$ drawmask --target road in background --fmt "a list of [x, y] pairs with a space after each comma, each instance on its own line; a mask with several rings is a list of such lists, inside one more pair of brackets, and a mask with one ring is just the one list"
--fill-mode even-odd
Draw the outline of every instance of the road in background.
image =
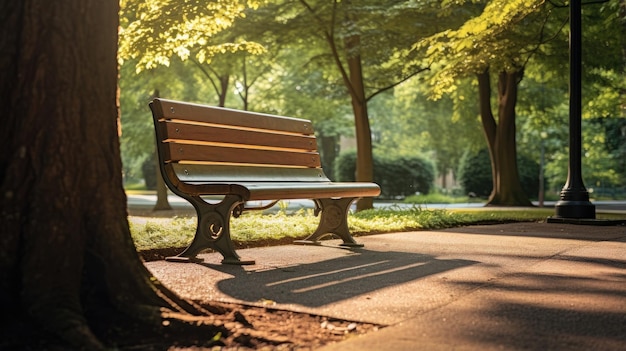
[[[406, 208], [419, 207], [427, 209], [447, 209], [480, 208], [484, 207], [484, 203], [466, 203], [444, 204], [410, 204], [399, 202], [390, 202], [374, 201], [374, 208]], [[128, 206], [132, 209], [141, 209], [150, 210], [155, 205], [157, 197], [153, 194], [128, 194]], [[302, 209], [314, 208], [314, 202], [306, 199], [300, 200], [283, 200], [281, 206], [277, 205], [265, 212], [279, 211], [282, 208], [288, 211], [296, 211]], [[614, 201], [595, 201], [591, 202], [596, 206], [596, 212], [607, 213], [618, 212], [626, 212], [626, 200], [616, 200]], [[184, 199], [170, 193], [168, 200], [171, 206], [175, 209], [193, 209], [192, 205]], [[544, 207], [554, 207], [557, 201], [548, 201], [544, 202]], [[249, 203], [250, 206], [256, 206], [269, 203], [254, 201]], [[533, 203], [537, 206], [537, 201]]]

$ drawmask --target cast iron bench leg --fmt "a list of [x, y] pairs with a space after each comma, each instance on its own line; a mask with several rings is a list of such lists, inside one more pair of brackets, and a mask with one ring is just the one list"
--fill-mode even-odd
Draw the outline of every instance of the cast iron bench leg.
[[315, 199], [316, 207], [315, 214], [321, 213], [320, 222], [315, 232], [303, 240], [294, 241], [295, 243], [309, 245], [320, 245], [319, 239], [328, 234], [334, 234], [344, 241], [340, 246], [355, 247], [363, 247], [364, 245], [356, 242], [349, 232], [347, 217], [351, 205], [355, 200], [355, 198], [340, 198], [336, 199]]
[[230, 217], [234, 210], [243, 203], [242, 199], [236, 195], [226, 195], [223, 200], [216, 204], [208, 203], [198, 196], [191, 196], [187, 198], [197, 210], [198, 222], [195, 235], [191, 244], [181, 253], [177, 256], [167, 258], [166, 260], [184, 262], [188, 261], [193, 262], [201, 261], [195, 257], [201, 251], [208, 248], [212, 249], [220, 253], [224, 257], [222, 264], [234, 264], [241, 265], [254, 264], [254, 260], [242, 260], [235, 250], [230, 235]]

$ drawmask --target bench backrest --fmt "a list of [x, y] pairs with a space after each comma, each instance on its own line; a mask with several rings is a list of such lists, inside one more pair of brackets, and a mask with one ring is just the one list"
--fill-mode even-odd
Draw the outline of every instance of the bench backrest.
[[309, 120], [271, 115], [161, 99], [155, 99], [150, 105], [154, 119], [161, 166], [170, 178], [177, 177], [171, 181], [200, 182], [291, 181], [329, 181], [323, 172], [312, 125]]

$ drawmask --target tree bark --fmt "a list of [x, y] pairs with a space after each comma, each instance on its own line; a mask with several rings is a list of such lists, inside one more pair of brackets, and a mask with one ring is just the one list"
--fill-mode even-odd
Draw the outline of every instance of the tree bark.
[[[371, 134], [364, 83], [361, 57], [360, 52], [360, 37], [357, 35], [351, 35], [344, 39], [349, 75], [349, 79], [346, 83], [350, 92], [352, 105], [355, 121], [355, 130], [357, 150], [356, 181], [363, 182], [373, 182], [373, 160]], [[373, 208], [373, 198], [368, 197], [358, 200], [357, 205], [357, 211]]]
[[159, 165], [158, 157], [159, 156], [155, 157], [156, 166], [155, 171], [156, 169], [156, 191], [157, 199], [155, 204], [152, 211], [164, 211], [173, 210], [169, 202], [168, 193], [168, 189], [161, 173]]
[[[155, 171], [156, 187], [156, 191], [157, 199], [152, 211], [163, 211], [172, 210], [168, 197], [168, 190], [160, 170], [160, 165], [156, 148], [156, 146], [153, 151], [154, 167]], [[155, 89], [152, 95], [152, 99], [160, 97], [160, 93], [159, 89]]]
[[486, 205], [503, 206], [532, 206], [532, 204], [522, 189], [517, 165], [515, 111], [517, 96], [517, 87], [523, 73], [519, 71], [506, 72], [502, 71], [498, 76], [498, 122], [496, 123], [491, 107], [491, 94], [490, 73], [488, 69], [478, 75], [480, 115], [484, 133], [487, 141], [492, 169], [492, 176], [493, 188]]
[[[364, 93], [362, 72], [360, 56], [347, 59], [350, 73], [351, 81], [357, 92], [358, 96], [352, 96], [352, 105], [355, 118], [355, 124], [357, 148], [356, 182], [373, 182], [373, 160], [371, 140], [371, 132], [368, 115], [367, 104], [364, 98]], [[357, 203], [357, 211], [373, 208], [373, 197], [361, 198]]]
[[334, 163], [337, 156], [337, 151], [338, 137], [334, 135], [328, 136], [329, 135], [320, 134], [321, 146], [322, 163], [322, 167], [325, 171], [326, 175], [331, 179], [335, 179], [335, 174]]
[[[94, 310], [111, 308], [131, 316], [139, 316], [156, 323], [160, 322], [159, 306], [198, 313], [196, 306], [178, 299], [151, 277], [139, 258], [130, 236], [123, 185], [117, 119], [117, 37], [119, 5], [117, 1], [76, 0], [56, 1], [25, 1], [1, 0], [0, 5], [0, 46], [2, 69], [0, 73], [0, 96], [4, 114], [0, 122], [2, 156], [0, 164], [0, 307], [22, 316], [31, 328], [44, 327], [77, 348], [94, 350], [104, 348], [87, 325], [98, 325], [98, 320], [87, 321]], [[14, 314], [4, 313], [5, 318]]]

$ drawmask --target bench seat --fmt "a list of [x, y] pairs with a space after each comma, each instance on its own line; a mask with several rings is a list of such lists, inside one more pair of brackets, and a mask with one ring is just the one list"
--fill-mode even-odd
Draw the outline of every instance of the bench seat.
[[196, 182], [192, 183], [183, 183], [179, 186], [180, 190], [190, 194], [203, 195], [215, 195], [238, 194], [247, 201], [260, 200], [293, 199], [303, 199], [353, 197], [376, 196], [379, 192], [379, 188], [372, 186], [365, 186], [358, 183], [342, 182], [344, 183], [324, 182], [317, 182], [313, 183], [301, 182], [249, 182], [227, 183], [209, 183]]

